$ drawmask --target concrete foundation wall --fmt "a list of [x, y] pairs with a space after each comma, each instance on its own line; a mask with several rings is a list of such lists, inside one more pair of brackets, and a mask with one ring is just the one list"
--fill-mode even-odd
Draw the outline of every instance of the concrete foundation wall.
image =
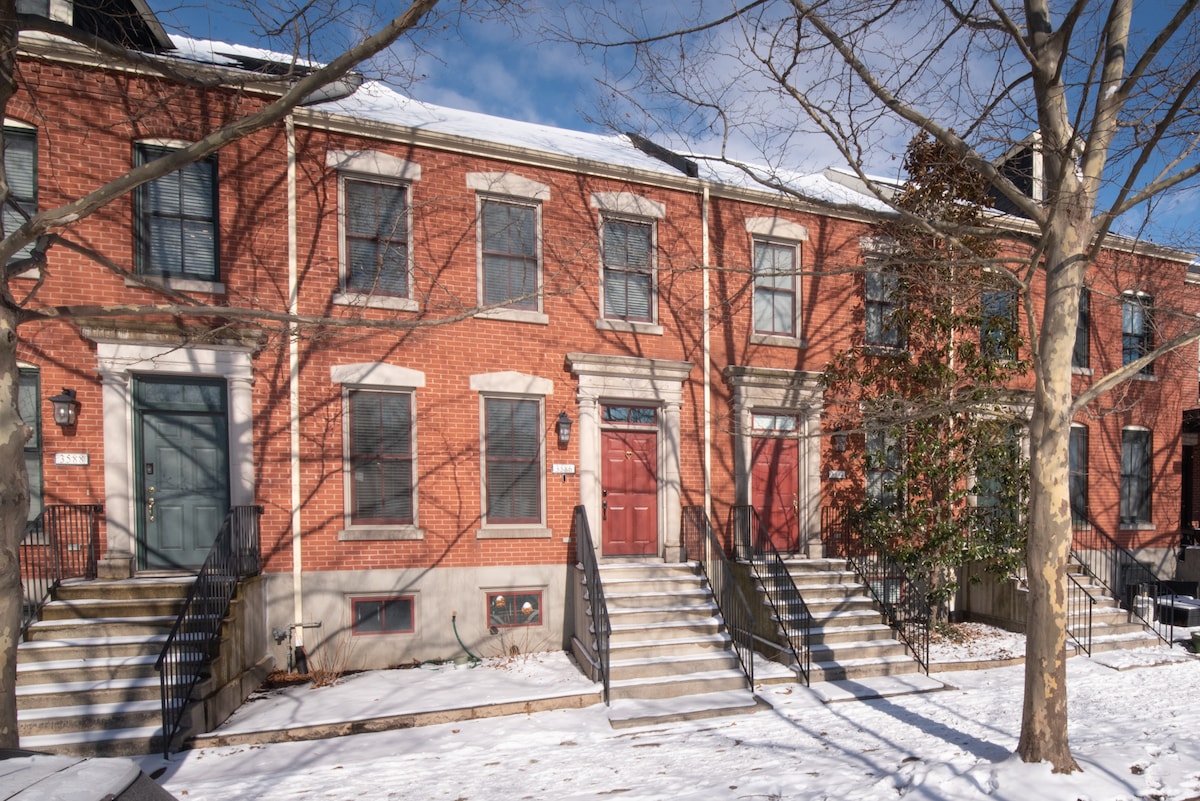
[[[311, 667], [336, 662], [346, 669], [382, 669], [416, 661], [447, 660], [465, 657], [468, 651], [481, 658], [570, 648], [569, 621], [574, 620], [574, 600], [567, 579], [576, 580], [576, 570], [566, 565], [515, 565], [511, 566], [311, 572], [303, 574], [303, 624], [317, 624], [303, 630], [303, 642]], [[354, 634], [351, 616], [353, 599], [411, 597], [413, 601], [413, 631], [404, 633]], [[288, 666], [288, 628], [295, 622], [292, 577], [286, 573], [267, 576], [266, 604], [269, 651], [280, 667]], [[540, 624], [490, 630], [487, 605], [488, 593], [540, 592], [542, 602]], [[282, 633], [284, 642], [275, 642]]]

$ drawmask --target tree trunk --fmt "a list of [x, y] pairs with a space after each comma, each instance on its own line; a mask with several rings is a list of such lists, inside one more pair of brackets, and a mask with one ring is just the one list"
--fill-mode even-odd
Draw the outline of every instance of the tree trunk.
[[[1080, 286], [1084, 275], [1083, 249], [1061, 246], [1046, 253], [1047, 288], [1035, 368], [1037, 383], [1030, 429], [1030, 498], [1028, 538], [1026, 553], [1028, 586], [1024, 707], [1018, 753], [1025, 762], [1049, 762], [1056, 773], [1080, 770], [1069, 750], [1066, 673], [1067, 599], [1066, 570], [1073, 536], [1069, 497], [1069, 439], [1072, 407], [1071, 362]], [[1066, 245], [1075, 244], [1078, 229], [1061, 231], [1057, 241]]]
[[21, 620], [23, 598], [19, 562], [19, 548], [28, 512], [28, 485], [23, 454], [27, 430], [18, 413], [19, 373], [16, 354], [17, 339], [16, 314], [12, 308], [0, 304], [0, 644], [0, 687], [6, 688], [0, 695], [0, 748], [18, 747], [16, 702], [15, 693], [7, 688], [15, 688], [17, 645]]

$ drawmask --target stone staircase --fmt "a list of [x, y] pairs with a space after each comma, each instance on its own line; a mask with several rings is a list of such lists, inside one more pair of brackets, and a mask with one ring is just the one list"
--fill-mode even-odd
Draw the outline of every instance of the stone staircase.
[[153, 666], [188, 592], [192, 576], [116, 581], [68, 581], [61, 584], [18, 648], [16, 693], [20, 742], [23, 748], [63, 754], [105, 756], [153, 753], [160, 748], [161, 706], [159, 677]]
[[600, 573], [612, 629], [610, 641], [610, 722], [616, 728], [752, 712], [760, 705], [748, 685], [705, 579], [699, 575], [695, 563], [631, 562], [600, 562]]
[[[1142, 624], [1138, 617], [1122, 607], [1103, 585], [1087, 573], [1080, 565], [1072, 563], [1067, 569], [1083, 587], [1084, 591], [1096, 602], [1092, 606], [1092, 631], [1091, 654], [1122, 649], [1130, 649], [1154, 645], [1161, 642], [1155, 633]], [[1075, 636], [1083, 638], [1086, 620], [1083, 614], [1069, 615], [1068, 628]], [[1146, 617], [1154, 616], [1151, 608]], [[1075, 644], [1069, 639], [1068, 646]]]
[[[810, 682], [840, 681], [914, 673], [920, 669], [919, 664], [884, 621], [883, 614], [865, 586], [844, 559], [788, 558], [784, 562], [812, 617]], [[772, 614], [771, 623], [777, 630], [775, 639], [782, 644], [785, 629], [793, 630], [799, 643], [797, 621], [785, 612]], [[780, 609], [779, 602], [772, 604], [768, 597], [779, 598], [771, 579], [767, 577], [757, 584], [761, 602], [769, 609]], [[799, 673], [789, 650], [785, 647], [777, 652], [793, 672]]]

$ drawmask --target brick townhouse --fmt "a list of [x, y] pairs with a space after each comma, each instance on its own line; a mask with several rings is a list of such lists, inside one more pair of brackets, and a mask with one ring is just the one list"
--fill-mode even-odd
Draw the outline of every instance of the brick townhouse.
[[[66, 230], [43, 272], [12, 279], [11, 290], [34, 306], [93, 304], [96, 313], [74, 322], [40, 322], [22, 327], [22, 413], [37, 431], [26, 449], [36, 516], [43, 505], [101, 504], [97, 574], [108, 579], [196, 570], [230, 506], [262, 505], [264, 651], [284, 665], [292, 643], [314, 649], [345, 635], [353, 645], [352, 667], [380, 667], [422, 660], [570, 647], [575, 572], [574, 508], [583, 505], [599, 556], [680, 559], [682, 510], [702, 506], [727, 547], [729, 509], [749, 503], [773, 521], [772, 540], [784, 553], [823, 554], [822, 512], [848, 444], [823, 433], [822, 369], [834, 354], [860, 341], [887, 299], [863, 292], [881, 208], [846, 174], [831, 171], [797, 179], [805, 200], [786, 198], [719, 170], [665, 154], [635, 138], [567, 131], [420, 104], [368, 82], [346, 98], [299, 109], [288, 119], [118, 199]], [[266, 101], [270, 91], [197, 90], [133, 68], [114, 69], [90, 51], [45, 37], [27, 37], [20, 57], [21, 86], [5, 120], [6, 166], [18, 200], [40, 210], [56, 207]], [[1185, 412], [1198, 405], [1195, 345], [1164, 358], [1080, 414], [1072, 441], [1072, 496], [1081, 523], [1102, 528], [1170, 579], [1175, 570], [1194, 434], [1183, 434]], [[1196, 305], [1185, 253], [1119, 241], [1097, 259], [1077, 345], [1077, 387], [1170, 337]], [[104, 307], [152, 302], [263, 309], [263, 320], [112, 314]], [[184, 57], [205, 52], [209, 44], [167, 40], [148, 14], [137, 25], [139, 47]], [[55, 425], [50, 397], [73, 389], [79, 410], [74, 425]], [[253, 67], [246, 50], [212, 44], [224, 63]]]

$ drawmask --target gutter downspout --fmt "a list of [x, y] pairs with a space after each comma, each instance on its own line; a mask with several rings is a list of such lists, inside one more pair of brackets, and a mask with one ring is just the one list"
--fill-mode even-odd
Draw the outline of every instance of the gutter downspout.
[[[289, 409], [291, 509], [293, 606], [292, 647], [297, 650], [303, 647], [303, 614], [301, 521], [299, 371], [298, 332], [294, 323], [289, 322], [287, 327], [289, 370]], [[289, 114], [285, 123], [287, 158], [287, 210], [288, 314], [295, 316], [298, 311], [298, 249], [295, 121], [293, 115]]]
[[712, 443], [711, 406], [712, 400], [710, 322], [710, 189], [706, 183], [702, 190], [702, 271], [703, 293], [702, 316], [703, 404], [704, 434], [703, 459], [704, 503], [705, 513], [708, 519], [712, 520], [712, 495], [711, 464]]

